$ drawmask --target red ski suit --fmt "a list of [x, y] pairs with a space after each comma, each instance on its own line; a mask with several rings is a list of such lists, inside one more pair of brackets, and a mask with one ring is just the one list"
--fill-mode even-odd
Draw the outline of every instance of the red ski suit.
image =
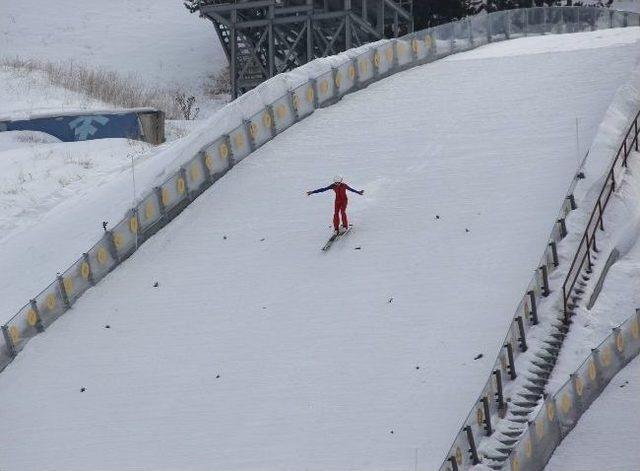
[[324, 191], [333, 190], [336, 196], [335, 198], [334, 209], [333, 224], [336, 231], [339, 229], [340, 219], [342, 219], [342, 226], [347, 230], [349, 226], [346, 211], [348, 200], [346, 191], [348, 190], [355, 193], [362, 194], [362, 191], [355, 190], [343, 182], [338, 183], [333, 183], [332, 185], [309, 192], [309, 194], [319, 193]]

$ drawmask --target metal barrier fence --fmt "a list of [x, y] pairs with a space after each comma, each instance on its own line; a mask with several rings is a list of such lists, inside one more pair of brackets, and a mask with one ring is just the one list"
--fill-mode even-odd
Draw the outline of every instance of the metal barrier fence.
[[602, 392], [615, 375], [640, 353], [640, 308], [635, 314], [613, 330], [577, 369], [552, 397], [548, 397], [533, 421], [529, 423], [528, 429], [513, 450], [503, 469], [510, 471], [542, 471], [556, 448], [575, 426], [582, 415]]
[[604, 230], [603, 215], [612, 194], [616, 188], [616, 181], [620, 180], [619, 176], [626, 166], [628, 157], [633, 150], [638, 151], [639, 147], [638, 141], [640, 112], [639, 110], [628, 129], [608, 172], [585, 229], [563, 284], [563, 302], [564, 322], [568, 324], [579, 296], [574, 297], [573, 293], [580, 274], [585, 269], [590, 273], [592, 266], [592, 253], [597, 252], [596, 237], [598, 230]]
[[[356, 56], [338, 55], [344, 60], [329, 71], [322, 73], [270, 103], [257, 113], [246, 117], [241, 125], [229, 132], [218, 136], [164, 182], [147, 193], [135, 207], [130, 209], [123, 219], [46, 288], [17, 312], [2, 328], [3, 335], [0, 339], [0, 371], [6, 367], [31, 338], [41, 332], [67, 310], [90, 287], [98, 282], [136, 250], [138, 246], [178, 215], [195, 198], [235, 165], [263, 144], [314, 112], [318, 108], [331, 105], [345, 95], [395, 73], [492, 42], [532, 35], [569, 33], [628, 26], [640, 26], [640, 14], [588, 7], [541, 7], [495, 12], [419, 31], [395, 40], [378, 43]], [[549, 274], [558, 264], [556, 245], [566, 234], [565, 217], [575, 206], [572, 194], [575, 179], [553, 228], [543, 255], [525, 294], [517, 309], [504, 342], [481, 394], [459, 433], [441, 470], [467, 469], [478, 462], [475, 443], [481, 436], [492, 434], [492, 422], [506, 407], [503, 392], [504, 384], [516, 378], [515, 361], [527, 348], [526, 334], [538, 322], [536, 306], [540, 298], [549, 294]]]

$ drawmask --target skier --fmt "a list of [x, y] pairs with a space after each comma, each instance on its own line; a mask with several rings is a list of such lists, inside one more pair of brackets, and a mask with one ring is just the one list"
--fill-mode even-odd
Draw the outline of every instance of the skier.
[[333, 190], [336, 196], [335, 199], [333, 223], [336, 235], [340, 235], [340, 215], [342, 220], [342, 226], [346, 232], [349, 228], [346, 211], [348, 200], [346, 192], [348, 190], [363, 196], [364, 190], [355, 190], [343, 182], [343, 178], [337, 175], [334, 179], [334, 183], [326, 187], [307, 192], [308, 196], [312, 194], [324, 192], [329, 190]]

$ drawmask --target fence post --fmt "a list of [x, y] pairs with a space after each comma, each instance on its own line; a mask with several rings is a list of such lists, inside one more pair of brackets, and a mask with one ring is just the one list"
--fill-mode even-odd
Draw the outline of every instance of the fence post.
[[552, 258], [553, 266], [556, 267], [560, 264], [559, 263], [557, 251], [557, 246], [555, 241], [553, 241], [549, 243], [549, 244], [552, 254]]
[[510, 39], [510, 10], [506, 10], [504, 19], [505, 25], [504, 29], [505, 33], [505, 37], [506, 39]]
[[505, 405], [504, 400], [503, 387], [501, 373], [500, 369], [493, 370], [496, 382], [496, 397], [498, 408], [500, 411], [504, 410]]
[[542, 295], [543, 297], [547, 297], [550, 293], [548, 275], [548, 270], [546, 265], [543, 265], [538, 268], [541, 272], [542, 276]]
[[467, 439], [469, 444], [472, 462], [474, 465], [479, 464], [480, 460], [479, 459], [475, 442], [472, 430], [470, 426], [466, 426], [464, 429], [466, 433]]
[[[88, 280], [91, 286], [95, 286], [95, 280], [94, 280], [92, 271], [89, 257], [88, 253], [83, 253], [82, 255], [84, 263], [86, 263], [89, 268]], [[32, 300], [32, 308], [34, 303], [36, 302]], [[37, 314], [37, 309], [36, 312]]]
[[491, 435], [493, 431], [492, 428], [489, 403], [489, 398], [485, 396], [483, 396], [481, 400], [483, 404], [483, 409], [485, 421], [485, 427], [486, 435], [489, 436]]
[[458, 468], [457, 460], [455, 456], [450, 456], [447, 461], [452, 465], [451, 471], [459, 471], [459, 466]]
[[517, 377], [515, 366], [513, 351], [513, 348], [510, 342], [504, 345], [504, 346], [507, 350], [508, 359], [509, 373], [512, 380], [515, 380]]
[[529, 21], [528, 12], [529, 10], [525, 8], [525, 9], [522, 10], [523, 14], [523, 30], [525, 38], [527, 35], [528, 37], [528, 19]]
[[577, 207], [573, 193], [570, 194], [566, 196], [568, 197], [565, 197], [569, 200], [570, 204], [571, 210], [573, 210], [577, 209]]
[[35, 314], [36, 318], [36, 321], [35, 326], [38, 331], [38, 332], [42, 333], [45, 329], [43, 324], [42, 323], [38, 307], [36, 302], [34, 299], [30, 300], [30, 304], [31, 308]]
[[468, 27], [468, 33], [470, 45], [470, 48], [473, 48], [474, 43], [472, 27], [471, 20], [467, 18], [466, 20]]
[[520, 350], [523, 352], [527, 351], [528, 348], [526, 340], [526, 337], [523, 320], [521, 316], [517, 316], [516, 319], [518, 330], [520, 336], [519, 340], [520, 344]]
[[566, 237], [567, 233], [565, 218], [561, 218], [557, 220], [557, 222], [560, 226], [560, 230], [561, 238], [562, 238]]
[[487, 39], [488, 43], [492, 43], [492, 26], [491, 21], [492, 13], [490, 13], [486, 15], [486, 23]]
[[529, 290], [527, 294], [529, 295], [531, 306], [531, 314], [533, 322], [533, 325], [537, 325], [538, 323], [537, 307], [536, 302], [535, 293], [533, 290]]
[[634, 125], [635, 143], [635, 150], [637, 153], [639, 149], [638, 144], [638, 126], [637, 117], [634, 121]]
[[68, 309], [70, 307], [70, 303], [69, 299], [64, 283], [63, 276], [61, 275], [57, 275], [57, 279], [59, 288], [65, 305]]

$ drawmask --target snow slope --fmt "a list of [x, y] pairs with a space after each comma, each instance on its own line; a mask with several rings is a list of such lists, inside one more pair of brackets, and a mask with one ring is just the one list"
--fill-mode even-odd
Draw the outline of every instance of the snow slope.
[[640, 463], [640, 449], [637, 445], [640, 432], [640, 423], [636, 412], [640, 407], [640, 358], [636, 358], [614, 378], [602, 394], [582, 417], [575, 428], [557, 449], [545, 469], [549, 471], [590, 471], [596, 469], [604, 471], [636, 471]]
[[133, 75], [144, 81], [168, 88], [179, 87], [193, 93], [200, 91], [203, 81], [226, 65], [226, 58], [212, 25], [184, 8], [180, 0], [110, 0], [106, 2], [98, 0], [87, 0], [80, 3], [72, 0], [57, 0], [53, 2], [38, 0], [0, 0], [0, 57], [18, 57], [55, 62], [73, 61], [118, 72], [122, 75]]
[[[616, 89], [626, 81], [638, 58], [637, 43], [629, 44], [625, 35], [637, 30], [607, 32], [621, 38], [620, 45], [553, 52], [494, 58], [436, 62], [381, 81], [302, 121], [243, 161], [74, 306], [44, 334], [34, 339], [0, 377], [0, 467], [9, 470], [54, 469], [405, 469], [438, 467], [464, 415], [483, 385], [501, 339], [544, 246], [551, 224], [577, 165], [574, 134], [575, 117], [580, 116], [582, 141], [587, 147]], [[77, 214], [92, 214], [98, 231], [100, 216], [118, 205], [94, 196], [52, 212], [39, 235], [25, 233], [2, 244], [0, 256], [11, 265], [0, 276], [3, 303], [39, 275], [35, 269], [19, 283], [10, 278], [21, 267], [49, 267], [92, 235]], [[325, 255], [319, 249], [329, 232], [331, 202], [328, 194], [305, 198], [304, 191], [327, 184], [334, 173], [343, 173], [352, 186], [365, 188], [365, 197], [352, 196], [349, 213], [356, 228]], [[46, 239], [46, 231], [59, 231], [59, 221], [80, 221], [64, 231], [78, 237]], [[56, 249], [44, 253], [33, 250], [37, 238], [56, 241]], [[566, 41], [584, 41], [581, 36], [565, 36]], [[38, 443], [38, 453], [23, 444]]]

